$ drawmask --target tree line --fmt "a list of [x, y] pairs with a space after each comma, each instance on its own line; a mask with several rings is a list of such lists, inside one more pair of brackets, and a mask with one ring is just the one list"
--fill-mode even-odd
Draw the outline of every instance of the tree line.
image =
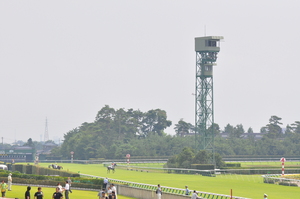
[[[85, 122], [80, 126], [70, 131], [65, 134], [63, 144], [59, 147], [52, 150], [52, 154], [56, 156], [59, 155], [69, 160], [71, 150], [75, 153], [74, 158], [79, 159], [102, 158], [125, 158], [126, 153], [135, 156], [152, 157], [173, 156], [182, 152], [185, 147], [194, 148], [195, 144], [195, 127], [191, 124], [186, 122], [181, 119], [175, 126], [174, 130], [176, 135], [167, 135], [164, 131], [166, 128], [171, 126], [172, 122], [168, 120], [166, 111], [159, 109], [150, 110], [146, 112], [130, 109], [115, 109], [106, 105], [96, 115], [94, 122], [89, 123]], [[268, 124], [261, 128], [262, 138], [256, 140], [252, 128], [245, 131], [242, 124], [234, 126], [228, 124], [222, 131], [218, 124], [214, 124], [210, 129], [215, 135], [215, 151], [222, 156], [229, 155], [300, 155], [299, 147], [300, 145], [300, 122], [296, 122], [286, 127], [284, 132], [281, 127], [281, 118], [276, 116], [271, 116]], [[227, 137], [221, 137], [224, 133], [228, 135]], [[244, 136], [247, 132], [247, 138]]]
[[[65, 159], [70, 159], [70, 152], [74, 151], [74, 159], [106, 158], [125, 158], [126, 153], [132, 156], [155, 157], [170, 157], [181, 153], [185, 147], [193, 149], [196, 145], [195, 134], [196, 129], [193, 124], [188, 123], [181, 119], [175, 125], [174, 131], [176, 135], [168, 135], [163, 131], [172, 125], [171, 121], [167, 119], [167, 115], [166, 111], [159, 109], [155, 109], [144, 112], [139, 110], [127, 109], [115, 109], [106, 105], [97, 113], [94, 121], [90, 123], [86, 122], [64, 134], [64, 140], [62, 145], [52, 150], [51, 156], [60, 156]], [[252, 127], [245, 130], [242, 124], [235, 125], [227, 124], [222, 130], [216, 122], [208, 129], [215, 135], [214, 140], [215, 152], [222, 156], [249, 155], [300, 155], [300, 121], [287, 125], [283, 130], [280, 116], [271, 116], [268, 123], [260, 129], [262, 139], [256, 139]], [[42, 143], [33, 141], [30, 137], [25, 145], [34, 147], [38, 150], [42, 149]], [[14, 147], [6, 144], [5, 144], [4, 148]], [[55, 143], [52, 141], [46, 141], [50, 143]]]

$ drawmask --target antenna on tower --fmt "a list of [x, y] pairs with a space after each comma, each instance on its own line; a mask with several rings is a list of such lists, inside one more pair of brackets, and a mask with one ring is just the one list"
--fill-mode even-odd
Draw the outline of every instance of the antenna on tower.
[[48, 126], [47, 122], [48, 124], [47, 120], [47, 116], [46, 118], [45, 129], [44, 138], [44, 142], [45, 142], [49, 140], [48, 130]]

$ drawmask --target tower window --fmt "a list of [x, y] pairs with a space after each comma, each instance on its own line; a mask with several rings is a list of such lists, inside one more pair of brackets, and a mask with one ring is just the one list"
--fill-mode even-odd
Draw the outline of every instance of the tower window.
[[215, 40], [206, 40], [205, 43], [206, 46], [213, 47], [217, 47], [217, 41]]

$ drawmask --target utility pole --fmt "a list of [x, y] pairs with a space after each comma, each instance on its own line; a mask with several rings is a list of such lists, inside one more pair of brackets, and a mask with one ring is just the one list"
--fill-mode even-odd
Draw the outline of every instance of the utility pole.
[[45, 129], [44, 138], [44, 142], [48, 141], [49, 139], [48, 130], [47, 117], [46, 118]]

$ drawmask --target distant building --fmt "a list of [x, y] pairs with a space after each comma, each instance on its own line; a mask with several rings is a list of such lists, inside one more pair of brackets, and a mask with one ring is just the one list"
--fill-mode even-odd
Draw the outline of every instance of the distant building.
[[[48, 142], [44, 144], [43, 145], [43, 149], [38, 151], [37, 152], [38, 156], [39, 154], [39, 160], [45, 160], [54, 159], [52, 158], [54, 157], [50, 156], [51, 152], [52, 149], [57, 147], [58, 145], [52, 142]], [[57, 157], [53, 158], [56, 159], [60, 159]]]
[[[253, 137], [255, 141], [256, 140], [259, 140], [263, 138], [264, 133], [243, 133], [240, 138], [243, 139], [247, 139]], [[228, 138], [230, 137], [229, 133], [222, 132], [221, 134], [220, 132], [220, 136], [223, 138]]]
[[20, 162], [32, 162], [34, 158], [35, 150], [33, 147], [25, 146], [17, 146], [9, 149], [1, 149], [0, 152], [0, 161], [5, 162], [15, 162], [13, 163]]

